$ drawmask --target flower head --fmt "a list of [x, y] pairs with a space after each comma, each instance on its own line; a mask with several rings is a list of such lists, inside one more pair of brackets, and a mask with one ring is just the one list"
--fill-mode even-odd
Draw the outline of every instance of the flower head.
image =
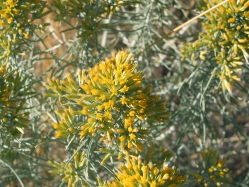
[[126, 164], [122, 164], [120, 165], [118, 170], [115, 174], [117, 178], [112, 181], [108, 181], [106, 185], [102, 186], [105, 187], [122, 187], [126, 186], [133, 187], [148, 186], [152, 187], [163, 186], [175, 187], [179, 186], [185, 182], [187, 177], [179, 175], [179, 170], [176, 170], [167, 166], [164, 166], [160, 168], [157, 167], [152, 163], [151, 162], [147, 164], [143, 163], [140, 159], [136, 157], [132, 157], [132, 159], [127, 153], [126, 158]]
[[25, 96], [30, 96], [33, 94], [30, 90], [30, 88], [25, 85], [26, 78], [22, 77], [21, 73], [15, 70], [11, 70], [11, 67], [2, 65], [0, 65], [0, 131], [11, 135], [17, 137], [20, 133], [24, 133], [24, 128], [26, 128], [29, 122], [28, 116], [29, 112], [25, 109], [27, 105], [26, 98]]
[[78, 184], [85, 185], [85, 178], [86, 178], [83, 171], [86, 166], [87, 159], [86, 159], [84, 151], [74, 151], [73, 161], [66, 161], [59, 163], [58, 163], [54, 161], [50, 161], [48, 162], [52, 167], [53, 165], [54, 169], [49, 171], [50, 173], [59, 174], [63, 176], [62, 181], [68, 183], [68, 187], [78, 186]]
[[[218, 68], [215, 73], [220, 79], [222, 89], [227, 91], [232, 92], [231, 83], [235, 81], [239, 81], [238, 73], [241, 69], [244, 62], [248, 62], [249, 52], [248, 44], [249, 44], [248, 36], [249, 30], [249, 10], [248, 1], [243, 0], [239, 1], [229, 0], [228, 2], [220, 6], [216, 9], [206, 14], [203, 20], [203, 24], [204, 30], [199, 36], [198, 40], [193, 43], [185, 44], [182, 52], [184, 56], [183, 59], [192, 54], [191, 60], [194, 60], [197, 52], [202, 60], [211, 59], [214, 55]], [[220, 0], [212, 0], [214, 1], [205, 0], [206, 6], [203, 7], [204, 10], [208, 9], [212, 7], [221, 2]]]
[[217, 186], [222, 186], [229, 183], [230, 179], [229, 174], [229, 169], [225, 167], [225, 158], [221, 159], [220, 160], [220, 156], [217, 151], [209, 149], [206, 149], [205, 151], [201, 153], [204, 165], [203, 169], [202, 170], [199, 174], [195, 173], [192, 173], [192, 174], [196, 179], [199, 185], [200, 184], [201, 184], [205, 186], [210, 186], [208, 185], [214, 184]]
[[[108, 148], [110, 144], [114, 148], [118, 146], [120, 150], [130, 149], [141, 150], [141, 143], [148, 135], [146, 120], [151, 126], [155, 121], [160, 122], [168, 119], [169, 114], [166, 110], [166, 102], [151, 94], [152, 86], [142, 87], [142, 77], [141, 72], [136, 70], [136, 64], [132, 59], [132, 55], [125, 51], [120, 51], [96, 65], [87, 72], [83, 71], [78, 71], [78, 84], [71, 75], [67, 75], [67, 79], [61, 81], [54, 78], [45, 85], [48, 89], [52, 90], [63, 102], [70, 103], [73, 109], [66, 115], [73, 114], [72, 118], [76, 115], [83, 115], [88, 119], [84, 125], [79, 126], [70, 124], [66, 121], [64, 115], [58, 114], [64, 120], [54, 126], [57, 131], [56, 137], [67, 137], [72, 131], [78, 133], [82, 139], [88, 135], [95, 137], [100, 137], [100, 141]], [[54, 95], [47, 94], [54, 97]]]
[[[21, 43], [25, 40], [29, 38], [29, 34], [28, 34], [32, 24], [31, 21], [30, 17], [38, 17], [42, 15], [34, 15], [39, 12], [43, 12], [42, 11], [45, 7], [46, 2], [42, 2], [38, 0], [32, 1], [9, 0], [6, 1], [1, 1], [0, 14], [0, 25], [1, 29], [0, 40], [1, 41], [0, 48], [2, 52], [0, 54], [0, 59], [2, 59], [10, 56], [11, 53], [16, 53], [16, 48], [18, 47], [19, 48]], [[18, 51], [19, 54], [19, 49]]]

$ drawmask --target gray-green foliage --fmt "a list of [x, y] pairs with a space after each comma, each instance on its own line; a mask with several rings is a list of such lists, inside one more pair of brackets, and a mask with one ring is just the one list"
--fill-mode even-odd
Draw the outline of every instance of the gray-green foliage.
[[[91, 137], [82, 140], [75, 135], [62, 139], [53, 138], [55, 131], [51, 125], [53, 123], [59, 124], [60, 119], [56, 113], [56, 109], [63, 107], [69, 109], [68, 105], [48, 97], [44, 97], [45, 90], [44, 83], [52, 77], [62, 81], [67, 73], [71, 73], [76, 80], [77, 69], [89, 69], [118, 50], [126, 49], [132, 53], [139, 69], [143, 74], [143, 86], [153, 84], [153, 94], [158, 95], [169, 103], [168, 109], [171, 113], [169, 121], [155, 125], [151, 131], [151, 140], [157, 142], [146, 146], [140, 156], [159, 164], [169, 161], [173, 152], [172, 164], [180, 168], [182, 174], [187, 176], [187, 181], [183, 186], [203, 186], [205, 181], [209, 181], [209, 186], [219, 186], [214, 180], [210, 180], [210, 172], [207, 167], [216, 167], [219, 159], [215, 151], [209, 154], [210, 158], [201, 156], [200, 152], [205, 152], [206, 148], [218, 149], [221, 158], [226, 157], [225, 164], [234, 176], [226, 185], [237, 186], [246, 186], [248, 182], [248, 168], [245, 162], [247, 158], [248, 124], [248, 65], [246, 61], [241, 64], [240, 80], [232, 83], [231, 94], [222, 88], [222, 83], [217, 73], [221, 68], [216, 62], [216, 56], [222, 56], [222, 48], [214, 51], [204, 45], [194, 51], [189, 43], [198, 39], [198, 34], [203, 31], [201, 23], [207, 26], [210, 22], [207, 17], [196, 22], [190, 23], [176, 33], [170, 32], [175, 28], [207, 8], [205, 1], [149, 0], [140, 1], [130, 0], [68, 0], [64, 1], [54, 0], [52, 5], [45, 1], [27, 0], [19, 2], [13, 8], [12, 14], [3, 14], [7, 5], [5, 1], [1, 1], [1, 17], [5, 24], [1, 26], [1, 31], [6, 31], [8, 38], [1, 34], [0, 95], [0, 184], [14, 186], [67, 186], [67, 181], [74, 180], [75, 187], [79, 184], [91, 186], [96, 186], [114, 176], [115, 168], [121, 161], [109, 155], [120, 156], [116, 150], [107, 149], [105, 154], [98, 149], [100, 143]], [[80, 124], [84, 125], [87, 119], [79, 115], [75, 120]], [[153, 149], [154, 145], [171, 151], [161, 152]], [[48, 24], [49, 20], [54, 20], [58, 23], [57, 27]], [[18, 10], [24, 11], [26, 17], [18, 17]], [[239, 0], [236, 6], [247, 4], [245, 0]], [[189, 54], [181, 55], [183, 43], [187, 43], [183, 49]], [[77, 158], [84, 163], [80, 166], [74, 162]], [[23, 34], [18, 30], [19, 22], [22, 23]], [[195, 55], [195, 59], [188, 56], [192, 51]], [[243, 11], [248, 13], [249, 8], [245, 6]], [[105, 164], [101, 165], [103, 159], [109, 160]], [[219, 30], [215, 37], [222, 37]], [[59, 175], [50, 174], [49, 170], [53, 171]], [[248, 18], [242, 18], [244, 22], [248, 23]], [[155, 153], [155, 158], [150, 154], [151, 150]], [[209, 51], [203, 55], [203, 48]], [[31, 16], [30, 22], [24, 18]], [[225, 46], [226, 51], [230, 50], [229, 46]], [[231, 0], [226, 3], [237, 3]], [[158, 158], [164, 160], [157, 163]], [[243, 45], [247, 50], [248, 44]], [[207, 14], [212, 17], [213, 12]], [[219, 178], [224, 174], [219, 173]], [[221, 2], [217, 0], [214, 4]], [[184, 55], [185, 59], [181, 60]]]

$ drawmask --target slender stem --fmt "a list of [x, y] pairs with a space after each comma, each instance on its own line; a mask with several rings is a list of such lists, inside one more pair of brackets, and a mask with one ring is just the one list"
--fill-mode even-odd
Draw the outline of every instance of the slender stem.
[[153, 43], [148, 46], [140, 52], [134, 56], [137, 57], [141, 55], [141, 54], [149, 49], [153, 46], [159, 43], [165, 38], [170, 35], [178, 31], [195, 20], [208, 13], [225, 3], [229, 1], [230, 0], [226, 0], [222, 1], [222, 2], [207, 10], [198, 15], [184, 23], [174, 29], [160, 38], [158, 39]]
[[14, 174], [19, 182], [21, 186], [21, 187], [25, 187], [22, 181], [19, 177], [18, 175], [12, 167], [2, 160], [0, 160], [0, 162], [6, 165]]
[[175, 32], [176, 32], [185, 26], [189, 24], [195, 20], [208, 13], [220, 6], [225, 3], [229, 1], [230, 0], [224, 0], [224, 1], [207, 10], [196, 16], [188, 21], [177, 27], [172, 31]]

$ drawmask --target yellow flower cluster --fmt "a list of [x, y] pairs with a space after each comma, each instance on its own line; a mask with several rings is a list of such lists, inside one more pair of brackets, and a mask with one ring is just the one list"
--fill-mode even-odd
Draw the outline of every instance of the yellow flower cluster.
[[[193, 43], [185, 44], [182, 52], [184, 56], [183, 59], [192, 54], [191, 60], [195, 60], [196, 52], [200, 53], [199, 54], [200, 59], [205, 60], [213, 60], [212, 57], [214, 57], [218, 66], [218, 70], [214, 73], [219, 76], [222, 86], [223, 90], [228, 90], [231, 94], [231, 83], [234, 81], [239, 81], [238, 73], [241, 69], [241, 67], [245, 61], [248, 62], [249, 53], [249, 42], [248, 38], [249, 30], [249, 2], [246, 0], [242, 0], [238, 1], [234, 0], [229, 0], [228, 2], [222, 5], [217, 9], [210, 12], [205, 15], [203, 22], [204, 32], [199, 35], [199, 39]], [[205, 10], [210, 8], [223, 1], [221, 0], [204, 0], [206, 4]]]
[[180, 176], [179, 174], [179, 170], [176, 170], [167, 166], [163, 166], [160, 170], [159, 168], [154, 166], [151, 162], [148, 164], [144, 164], [139, 158], [135, 157], [130, 158], [128, 154], [127, 155], [126, 160], [127, 164], [122, 164], [119, 166], [119, 170], [115, 174], [117, 178], [112, 181], [108, 181], [106, 185], [103, 185], [103, 187], [156, 187], [160, 186], [175, 187], [182, 185], [186, 181], [186, 177], [184, 176]]
[[[136, 71], [136, 64], [132, 59], [132, 55], [125, 51], [121, 51], [116, 55], [113, 54], [111, 58], [107, 58], [103, 61], [91, 68], [87, 74], [85, 71], [79, 71], [78, 76], [78, 83], [73, 79], [71, 75], [67, 75], [67, 79], [61, 81], [57, 79], [49, 80], [49, 85], [44, 85], [55, 93], [46, 96], [55, 97], [59, 97], [61, 104], [67, 106], [67, 109], [56, 112], [63, 120], [57, 124], [52, 124], [57, 131], [55, 136], [59, 137], [66, 137], [69, 133], [79, 132], [80, 137], [83, 138], [88, 135], [95, 137], [101, 137], [100, 139], [108, 148], [109, 144], [113, 146], [117, 145], [121, 150], [134, 148], [140, 151], [143, 147], [141, 141], [145, 139], [148, 135], [148, 131], [145, 125], [145, 120], [152, 126], [154, 121], [161, 122], [169, 118], [169, 114], [166, 110], [166, 102], [157, 96], [151, 94], [151, 85], [143, 89], [141, 72]], [[74, 122], [74, 116], [86, 116], [86, 122], [83, 124]], [[73, 106], [68, 108], [68, 105]], [[70, 102], [71, 104], [66, 104]]]
[[55, 168], [54, 170], [50, 170], [49, 172], [55, 174], [59, 174], [64, 176], [62, 180], [63, 182], [67, 182], [68, 183], [68, 187], [77, 187], [78, 185], [89, 186], [85, 180], [84, 181], [83, 173], [82, 171], [86, 164], [87, 158], [86, 160], [85, 154], [82, 150], [82, 152], [78, 151], [76, 152], [75, 150], [73, 160], [72, 162], [68, 161], [65, 161], [60, 163], [49, 161], [48, 163]]
[[20, 76], [22, 75], [14, 70], [11, 71], [9, 67], [0, 65], [0, 129], [1, 133], [5, 133], [9, 134], [13, 136], [17, 136], [21, 133], [24, 133], [23, 128], [26, 128], [29, 121], [27, 118], [28, 112], [24, 112], [25, 104], [26, 104], [26, 100], [25, 96], [33, 95], [31, 91], [30, 93], [30, 88], [26, 87], [24, 90], [25, 84], [25, 79]]
[[[40, 3], [40, 0], [34, 0], [30, 1], [24, 0], [20, 1], [16, 0], [7, 0], [5, 1], [1, 0], [0, 3], [0, 25], [1, 29], [0, 40], [0, 49], [2, 48], [0, 59], [2, 59], [9, 56], [13, 51], [17, 52], [17, 49], [24, 40], [29, 38], [29, 30], [31, 26], [32, 19], [32, 15], [38, 14], [40, 14], [42, 11], [45, 5], [44, 3]], [[36, 10], [33, 13], [32, 10]]]
[[[155, 95], [151, 94], [152, 86], [143, 87], [142, 82], [143, 80], [141, 72], [136, 70], [137, 66], [136, 62], [132, 60], [132, 55], [125, 51], [120, 51], [115, 55], [114, 53], [111, 58], [107, 58], [103, 61], [88, 70], [82, 70], [78, 72], [78, 82], [73, 78], [71, 74], [67, 74], [66, 79], [62, 80], [53, 78], [44, 86], [53, 92], [46, 94], [46, 96], [58, 98], [61, 108], [55, 112], [60, 119], [58, 123], [51, 124], [56, 130], [56, 138], [67, 138], [72, 135], [79, 135], [81, 139], [94, 138], [98, 145], [99, 152], [106, 154], [100, 163], [102, 165], [111, 157], [115, 156], [122, 161], [123, 155], [126, 154], [127, 165], [121, 166], [119, 172], [115, 174], [119, 180], [115, 180], [106, 184], [109, 186], [154, 186], [166, 185], [171, 187], [175, 187], [185, 182], [185, 177], [179, 175], [179, 171], [165, 166], [161, 168], [164, 161], [172, 157], [172, 153], [163, 149], [158, 150], [152, 143], [150, 147], [144, 144], [148, 141], [149, 133], [148, 127], [153, 127], [154, 122], [159, 123], [169, 119], [169, 114], [166, 110], [166, 102]], [[58, 164], [52, 161], [50, 164], [57, 168], [54, 173], [66, 175], [63, 180], [68, 182], [68, 186], [77, 186], [77, 184], [85, 179], [83, 168], [77, 167], [72, 164]], [[130, 155], [138, 154], [145, 155], [144, 164], [137, 158], [130, 159]], [[154, 151], [156, 156], [150, 155], [149, 151]], [[161, 161], [151, 164], [157, 159], [161, 159]], [[99, 184], [103, 186], [100, 177]]]
[[[85, 134], [91, 132], [93, 133], [96, 128], [101, 132], [106, 132], [106, 135], [102, 137], [102, 140], [108, 142], [112, 142], [116, 130], [120, 135], [116, 141], [120, 141], [122, 149], [126, 146], [132, 149], [132, 142], [136, 144], [137, 136], [140, 130], [144, 131], [143, 129], [139, 129], [134, 125], [136, 118], [144, 119], [145, 111], [147, 104], [147, 96], [142, 92], [141, 85], [142, 78], [141, 73], [135, 71], [136, 65], [130, 59], [132, 56], [125, 52], [119, 52], [118, 55], [114, 56], [110, 59], [107, 59], [94, 67], [89, 72], [89, 77], [87, 78], [80, 77], [82, 84], [80, 86], [86, 94], [91, 96], [92, 100], [83, 109], [81, 113], [91, 115], [91, 118], [88, 119], [88, 125], [82, 126], [80, 134], [82, 138]], [[115, 120], [117, 116], [116, 114], [121, 114], [123, 118], [120, 122], [122, 125], [115, 129]], [[80, 104], [84, 98], [84, 97], [80, 100], [75, 101]]]
[[70, 136], [70, 134], [75, 134], [77, 131], [77, 124], [75, 120], [73, 115], [72, 114], [72, 109], [70, 106], [69, 109], [59, 110], [56, 111], [56, 114], [62, 119], [58, 124], [56, 123], [52, 123], [53, 128], [57, 130], [55, 134], [55, 137], [58, 138], [66, 138]]
[[221, 159], [219, 158], [219, 154], [214, 150], [206, 149], [205, 151], [201, 153], [205, 167], [203, 172], [202, 170], [202, 174], [193, 174], [197, 180], [199, 185], [200, 184], [201, 184], [206, 187], [207, 186], [214, 185], [219, 186], [223, 186], [228, 183], [230, 179], [229, 176], [229, 169], [225, 167], [224, 163], [225, 161], [224, 157], [223, 159]]

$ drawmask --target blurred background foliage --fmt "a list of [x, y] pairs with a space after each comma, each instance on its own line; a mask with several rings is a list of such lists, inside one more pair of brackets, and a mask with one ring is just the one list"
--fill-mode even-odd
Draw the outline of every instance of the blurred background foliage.
[[[63, 175], [72, 168], [84, 167], [84, 185], [95, 186], [102, 182], [97, 182], [97, 176], [103, 180], [109, 180], [114, 174], [113, 168], [119, 163], [115, 158], [103, 167], [100, 162], [107, 155], [98, 151], [94, 151], [98, 145], [93, 139], [80, 140], [73, 137], [62, 139], [55, 138], [55, 131], [51, 124], [58, 123], [59, 119], [55, 112], [60, 106], [56, 99], [43, 96], [46, 91], [44, 84], [54, 77], [63, 81], [69, 72], [76, 79], [77, 70], [91, 68], [113, 53], [123, 49], [132, 53], [139, 69], [143, 75], [143, 86], [153, 85], [152, 93], [159, 96], [167, 101], [170, 114], [169, 121], [155, 125], [151, 131], [151, 138], [155, 143], [148, 145], [141, 155], [148, 155], [156, 153], [153, 162], [161, 164], [170, 160], [188, 179], [184, 186], [249, 186], [248, 161], [249, 157], [248, 144], [249, 123], [248, 114], [248, 69], [247, 56], [242, 52], [239, 76], [240, 80], [231, 83], [231, 93], [222, 87], [220, 77], [213, 73], [218, 70], [214, 51], [200, 55], [203, 50], [197, 49], [195, 59], [183, 53], [184, 43], [191, 44], [198, 39], [199, 33], [205, 32], [203, 23], [208, 26], [208, 17], [203, 17], [185, 26], [178, 33], [170, 33], [173, 29], [209, 8], [206, 1], [186, 0], [122, 0], [29, 0], [21, 1], [10, 0], [1, 2], [0, 10], [1, 18], [0, 28], [2, 33], [0, 37], [1, 42], [0, 51], [1, 56], [0, 81], [0, 184], [4, 186], [68, 186], [67, 181], [48, 171], [54, 169], [46, 162], [53, 161], [54, 168], [61, 169], [59, 163], [66, 163], [65, 169], [57, 173]], [[229, 170], [229, 182], [222, 184], [222, 172]], [[75, 155], [83, 155], [78, 157], [82, 164], [66, 165], [76, 159]], [[218, 177], [213, 178], [211, 168], [216, 169]], [[210, 7], [223, 1], [215, 0]], [[207, 148], [218, 150], [213, 152], [206, 152]], [[168, 150], [162, 156], [161, 148]], [[249, 19], [245, 17], [244, 22], [248, 23]], [[83, 122], [87, 119], [76, 119]], [[238, 3], [247, 4], [243, 0]], [[249, 11], [247, 7], [242, 11]], [[246, 51], [249, 44], [245, 44]], [[155, 146], [161, 149], [154, 150]]]

